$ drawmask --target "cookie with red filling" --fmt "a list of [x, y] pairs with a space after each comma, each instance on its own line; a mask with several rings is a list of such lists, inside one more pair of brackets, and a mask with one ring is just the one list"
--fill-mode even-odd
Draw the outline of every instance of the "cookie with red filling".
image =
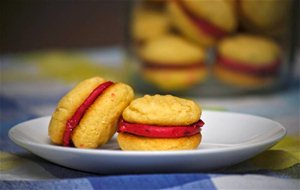
[[132, 23], [132, 35], [134, 40], [137, 45], [141, 45], [165, 35], [169, 31], [170, 25], [168, 18], [164, 13], [156, 11], [145, 10], [141, 9], [141, 10], [137, 9], [134, 13]]
[[94, 78], [87, 79], [79, 83], [60, 100], [53, 114], [49, 124], [48, 133], [52, 142], [52, 143], [65, 146], [74, 146], [78, 148], [96, 148], [108, 142], [116, 131], [116, 123], [123, 110], [132, 101], [134, 94], [132, 88], [125, 84], [111, 82], [99, 77], [92, 77]]
[[237, 26], [237, 21], [235, 5], [235, 1], [223, 0], [203, 0], [199, 1], [193, 0], [173, 0], [168, 2], [167, 8], [171, 21], [178, 30], [187, 37], [192, 40], [206, 47], [212, 46], [220, 39], [226, 36], [236, 30]]
[[167, 35], [147, 43], [140, 51], [140, 55], [142, 62], [142, 73], [145, 80], [150, 83], [154, 85], [159, 89], [165, 91], [177, 91], [184, 90], [205, 80], [207, 74], [207, 70], [205, 64], [205, 59], [206, 55], [204, 49], [192, 43], [181, 37], [173, 35]]
[[280, 55], [280, 48], [276, 43], [269, 39], [262, 37], [251, 35], [239, 35], [225, 39], [220, 43], [218, 47], [218, 51], [217, 62], [214, 69], [216, 76], [221, 82], [239, 87], [252, 88], [256, 88], [271, 85], [279, 71], [281, 62]]
[[184, 99], [169, 95], [153, 95], [155, 96], [146, 95], [133, 101], [124, 111], [118, 125], [118, 135], [117, 140], [122, 150], [183, 150], [196, 149], [199, 145], [201, 141], [201, 128], [205, 123], [200, 119], [201, 113], [201, 107], [195, 102], [190, 100]]
[[289, 12], [292, 11], [293, 1], [291, 0], [282, 0], [284, 1], [276, 0], [267, 0], [258, 2], [253, 0], [239, 0], [238, 6], [240, 22], [243, 27], [247, 30], [256, 33], [263, 34], [277, 38], [280, 38], [280, 36], [284, 36], [286, 32], [288, 32], [289, 28], [289, 24], [290, 16]]

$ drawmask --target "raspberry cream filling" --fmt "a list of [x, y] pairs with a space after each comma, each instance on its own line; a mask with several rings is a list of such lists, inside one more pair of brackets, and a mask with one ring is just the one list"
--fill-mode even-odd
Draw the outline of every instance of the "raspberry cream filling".
[[121, 133], [121, 132], [133, 134], [139, 136], [157, 138], [175, 138], [191, 136], [200, 133], [201, 129], [201, 128], [204, 124], [204, 123], [201, 119], [198, 121], [190, 125], [184, 126], [163, 126], [157, 125], [139, 124], [126, 122], [124, 119], [120, 119], [120, 120], [118, 124], [118, 132]]
[[250, 62], [246, 62], [235, 60], [228, 58], [223, 57], [225, 56], [218, 56], [217, 59], [217, 63], [230, 69], [242, 72], [260, 76], [269, 75], [275, 75], [278, 71], [280, 63], [280, 59], [276, 59], [273, 61], [267, 64], [266, 63], [260, 64], [258, 65], [265, 65], [263, 66], [254, 66], [256, 65]]
[[63, 145], [66, 146], [70, 146], [71, 136], [72, 132], [78, 125], [81, 119], [86, 111], [94, 102], [105, 90], [106, 89], [114, 83], [110, 81], [108, 81], [101, 84], [94, 89], [84, 101], [77, 109], [70, 119], [68, 120], [67, 121], [64, 133], [63, 140]]
[[181, 1], [182, 0], [176, 0], [177, 3], [181, 8], [184, 13], [196, 27], [196, 28], [202, 32], [203, 32], [208, 35], [216, 38], [220, 38], [224, 37], [227, 33], [227, 32], [215, 25], [200, 17], [195, 15], [190, 11], [188, 9]]
[[146, 61], [143, 62], [143, 67], [148, 69], [161, 70], [178, 70], [191, 69], [195, 69], [204, 67], [204, 63], [201, 61], [193, 63], [183, 64], [180, 65], [172, 63], [164, 64], [152, 62]]

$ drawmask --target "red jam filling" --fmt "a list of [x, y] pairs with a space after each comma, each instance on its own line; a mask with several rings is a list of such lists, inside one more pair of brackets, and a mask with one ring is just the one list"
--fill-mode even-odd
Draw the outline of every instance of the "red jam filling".
[[201, 128], [204, 124], [204, 123], [201, 119], [195, 123], [185, 126], [167, 126], [151, 125], [143, 124], [129, 123], [124, 120], [125, 119], [120, 119], [119, 123], [118, 124], [118, 132], [123, 132], [133, 134], [139, 136], [157, 138], [175, 138], [191, 136], [200, 133], [201, 129]]
[[189, 64], [178, 65], [178, 64], [171, 63], [165, 64], [163, 64], [151, 62], [144, 61], [146, 62], [143, 62], [143, 67], [148, 69], [163, 70], [176, 70], [193, 69], [200, 68], [204, 67], [204, 63], [202, 61]]
[[78, 107], [76, 111], [70, 119], [68, 120], [67, 121], [63, 138], [63, 146], [70, 146], [71, 137], [72, 131], [76, 128], [79, 123], [85, 112], [103, 92], [106, 89], [114, 83], [110, 81], [108, 81], [101, 84], [96, 88], [92, 91], [82, 104]]
[[188, 9], [181, 1], [182, 0], [176, 0], [177, 3], [181, 8], [184, 13], [192, 22], [197, 28], [197, 29], [206, 34], [214, 37], [218, 39], [224, 37], [227, 33], [227, 32], [213, 24], [202, 18], [197, 15], [197, 16], [195, 15], [190, 11]]
[[269, 75], [273, 75], [277, 74], [281, 60], [280, 62], [280, 59], [277, 59], [272, 62], [268, 63], [270, 64], [264, 64], [267, 66], [255, 66], [253, 63], [249, 62], [244, 62], [231, 59], [220, 56], [218, 56], [217, 61], [220, 65], [224, 66], [233, 70], [240, 71], [242, 72], [260, 76]]

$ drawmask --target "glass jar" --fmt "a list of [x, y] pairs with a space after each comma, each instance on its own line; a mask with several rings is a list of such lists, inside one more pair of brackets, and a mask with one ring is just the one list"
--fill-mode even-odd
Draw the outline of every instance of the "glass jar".
[[132, 71], [129, 82], [141, 93], [170, 93], [179, 95], [206, 96], [213, 96], [271, 92], [277, 89], [281, 89], [288, 85], [291, 78], [291, 73], [294, 63], [294, 57], [296, 46], [298, 20], [297, 12], [298, 2], [291, 0], [271, 0], [267, 1], [239, 0], [216, 0], [212, 1], [206, 0], [146, 0], [142, 1], [135, 1], [131, 7], [130, 18], [128, 53]]

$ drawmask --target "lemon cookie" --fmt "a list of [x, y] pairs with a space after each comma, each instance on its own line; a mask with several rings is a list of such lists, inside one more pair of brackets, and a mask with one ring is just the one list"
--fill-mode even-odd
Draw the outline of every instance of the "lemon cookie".
[[96, 148], [106, 143], [112, 137], [116, 130], [115, 125], [124, 108], [128, 105], [133, 98], [134, 94], [132, 88], [125, 84], [121, 83], [114, 83], [110, 81], [107, 81], [99, 77], [94, 77], [81, 82], [65, 95], [59, 102], [52, 116], [49, 126], [48, 131], [51, 141], [55, 144], [67, 146], [73, 145], [78, 148]]
[[138, 44], [143, 44], [147, 42], [158, 38], [164, 35], [169, 31], [170, 25], [169, 20], [165, 13], [163, 13], [158, 11], [144, 10], [138, 10], [134, 13], [133, 17], [132, 26], [132, 34], [134, 41]]
[[201, 1], [181, 0], [174, 1], [169, 1], [167, 8], [171, 21], [178, 30], [186, 36], [192, 40], [206, 47], [213, 45], [220, 39], [232, 32], [236, 30], [237, 26], [237, 20], [234, 1], [222, 0]]
[[240, 14], [241, 22], [244, 28], [256, 32], [263, 33], [274, 36], [282, 35], [288, 28], [289, 16], [290, 16], [289, 11], [291, 11], [292, 1], [290, 0], [267, 0], [258, 2], [251, 0], [240, 0], [238, 4], [238, 9]]
[[180, 98], [170, 95], [153, 95], [155, 96], [146, 95], [133, 101], [132, 101], [128, 107], [123, 111], [122, 118], [119, 122], [118, 127], [118, 131], [119, 133], [117, 139], [122, 150], [180, 150], [193, 149], [197, 148], [201, 141], [201, 128], [204, 124], [200, 118], [201, 114], [201, 108], [195, 101]]
[[140, 56], [142, 61], [143, 67], [142, 72], [145, 79], [149, 82], [157, 86], [159, 89], [167, 91], [174, 91], [186, 89], [194, 85], [203, 81], [207, 75], [207, 71], [204, 63], [205, 59], [205, 51], [200, 47], [188, 41], [181, 37], [173, 35], [168, 35], [163, 37], [156, 40], [152, 41], [147, 44], [141, 49]]
[[218, 54], [217, 63], [214, 70], [217, 77], [223, 82], [229, 84], [235, 85], [241, 87], [259, 87], [271, 84], [279, 70], [280, 62], [280, 51], [279, 47], [276, 43], [269, 39], [257, 36], [251, 35], [237, 35], [239, 36], [232, 37], [225, 39], [219, 44], [218, 49]]

